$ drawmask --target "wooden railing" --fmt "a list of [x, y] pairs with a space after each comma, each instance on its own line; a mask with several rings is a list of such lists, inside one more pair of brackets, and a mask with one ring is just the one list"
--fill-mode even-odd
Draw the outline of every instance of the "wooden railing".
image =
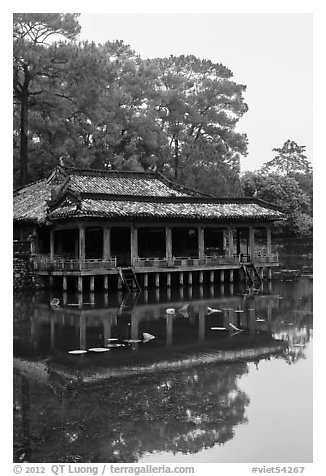
[[13, 253], [14, 255], [31, 254], [32, 250], [31, 241], [29, 240], [22, 241], [20, 240], [13, 240]]
[[[202, 267], [237, 265], [240, 263], [247, 263], [251, 262], [250, 255], [242, 254], [238, 255], [234, 254], [235, 255], [208, 256], [200, 257], [183, 257], [161, 258], [134, 258], [132, 264], [135, 269], [143, 268], [164, 268], [193, 267]], [[274, 254], [266, 255], [258, 254], [254, 256], [254, 263], [278, 263], [278, 254]]]
[[112, 269], [116, 268], [117, 264], [115, 257], [106, 260], [98, 259], [88, 259], [84, 260], [74, 259], [70, 259], [59, 257], [55, 257], [52, 259], [46, 255], [40, 255], [35, 258], [35, 269], [41, 271], [85, 271], [99, 269]]

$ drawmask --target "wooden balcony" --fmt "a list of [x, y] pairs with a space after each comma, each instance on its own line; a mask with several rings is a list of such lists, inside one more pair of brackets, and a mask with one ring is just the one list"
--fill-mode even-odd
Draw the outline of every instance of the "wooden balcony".
[[[237, 255], [226, 255], [217, 256], [189, 257], [153, 258], [134, 258], [131, 264], [134, 268], [136, 272], [167, 272], [175, 270], [185, 271], [211, 269], [235, 269], [240, 267], [241, 263], [247, 263], [251, 262], [250, 256], [245, 254]], [[49, 255], [37, 255], [34, 260], [35, 270], [39, 273], [70, 274], [111, 274], [117, 273], [117, 257], [112, 257], [106, 260], [100, 259], [89, 259], [81, 260], [58, 256], [51, 259]], [[278, 254], [264, 254], [258, 253], [254, 255], [253, 263], [257, 266], [278, 266]]]
[[115, 270], [117, 265], [116, 259], [115, 257], [108, 259], [104, 260], [100, 259], [87, 259], [83, 260], [75, 259], [69, 259], [62, 257], [55, 257], [52, 259], [47, 255], [39, 255], [34, 259], [35, 271], [58, 272], [77, 272], [81, 273], [90, 271], [94, 271], [95, 273], [103, 271], [104, 272], [110, 270]]

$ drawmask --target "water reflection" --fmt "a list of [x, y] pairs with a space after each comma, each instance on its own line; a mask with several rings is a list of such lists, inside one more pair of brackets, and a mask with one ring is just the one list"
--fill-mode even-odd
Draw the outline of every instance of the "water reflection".
[[[61, 294], [59, 309], [55, 310], [48, 304], [54, 296], [44, 292], [35, 296], [16, 298], [14, 305], [15, 363], [14, 386], [14, 460], [36, 462], [136, 462], [145, 454], [156, 452], [169, 453], [200, 453], [203, 449], [226, 444], [234, 437], [235, 428], [246, 421], [246, 411], [251, 397], [238, 387], [240, 378], [248, 373], [248, 362], [255, 362], [257, 367], [263, 359], [282, 359], [292, 365], [305, 356], [305, 349], [312, 336], [312, 281], [305, 280], [268, 284], [260, 295], [248, 296], [241, 287], [205, 288], [184, 288], [182, 298], [178, 289], [131, 296], [91, 294], [82, 298], [76, 294]], [[105, 346], [109, 339], [137, 339], [145, 332], [153, 334], [156, 338], [146, 343], [136, 343], [114, 348], [102, 354], [89, 353], [76, 356], [68, 354], [69, 350]], [[175, 314], [167, 314], [166, 309], [176, 309]], [[209, 313], [208, 308], [221, 311]], [[237, 333], [230, 324], [242, 331]]]

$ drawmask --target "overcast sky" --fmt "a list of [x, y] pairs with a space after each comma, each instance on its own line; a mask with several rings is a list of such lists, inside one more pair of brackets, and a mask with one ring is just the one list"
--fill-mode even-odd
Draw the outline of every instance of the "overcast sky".
[[128, 44], [143, 58], [161, 57], [171, 55], [190, 54], [225, 64], [234, 74], [234, 80], [247, 86], [245, 98], [250, 110], [239, 122], [237, 128], [239, 132], [247, 133], [249, 141], [248, 156], [242, 160], [242, 170], [254, 170], [260, 168], [263, 163], [273, 158], [275, 154], [271, 149], [281, 146], [288, 139], [294, 140], [300, 145], [306, 145], [306, 156], [312, 161], [312, 14], [196, 14], [140, 14], [130, 14], [86, 13], [81, 15], [79, 21], [82, 28], [80, 39], [86, 39], [101, 43], [118, 39]]

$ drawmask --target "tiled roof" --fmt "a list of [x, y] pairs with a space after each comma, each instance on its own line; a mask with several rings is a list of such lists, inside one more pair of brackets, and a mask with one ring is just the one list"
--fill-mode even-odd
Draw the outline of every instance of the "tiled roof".
[[111, 174], [107, 173], [102, 176], [79, 175], [75, 174], [70, 175], [69, 188], [70, 189], [76, 192], [85, 193], [100, 193], [114, 195], [125, 195], [146, 196], [154, 196], [156, 197], [163, 196], [167, 197], [172, 196], [189, 196], [189, 193], [179, 191], [164, 183], [155, 176], [151, 176], [150, 174], [135, 175], [133, 176], [129, 174], [117, 176], [113, 173]]
[[192, 190], [175, 185], [159, 174], [151, 173], [81, 170], [69, 168], [57, 167], [48, 178], [39, 181], [16, 190], [14, 194], [14, 221], [25, 221], [41, 224], [48, 220], [59, 220], [73, 218], [108, 218], [131, 219], [172, 220], [212, 220], [216, 221], [231, 220], [276, 220], [282, 218], [283, 214], [272, 206], [255, 199], [216, 199]]
[[282, 218], [282, 213], [256, 202], [236, 201], [232, 202], [232, 198], [229, 202], [203, 202], [200, 198], [189, 201], [185, 201], [181, 199], [171, 201], [167, 200], [162, 201], [158, 200], [153, 201], [145, 200], [105, 200], [89, 198], [84, 197], [79, 204], [57, 207], [49, 214], [49, 218], [54, 220], [58, 219], [73, 218], [89, 218], [93, 217], [125, 219], [131, 218], [165, 220], [212, 220], [216, 221], [233, 220], [276, 220]]
[[47, 202], [51, 197], [51, 190], [53, 186], [48, 184], [46, 178], [19, 189], [14, 194], [13, 217], [14, 221], [27, 221], [41, 224], [46, 221], [47, 206]]

